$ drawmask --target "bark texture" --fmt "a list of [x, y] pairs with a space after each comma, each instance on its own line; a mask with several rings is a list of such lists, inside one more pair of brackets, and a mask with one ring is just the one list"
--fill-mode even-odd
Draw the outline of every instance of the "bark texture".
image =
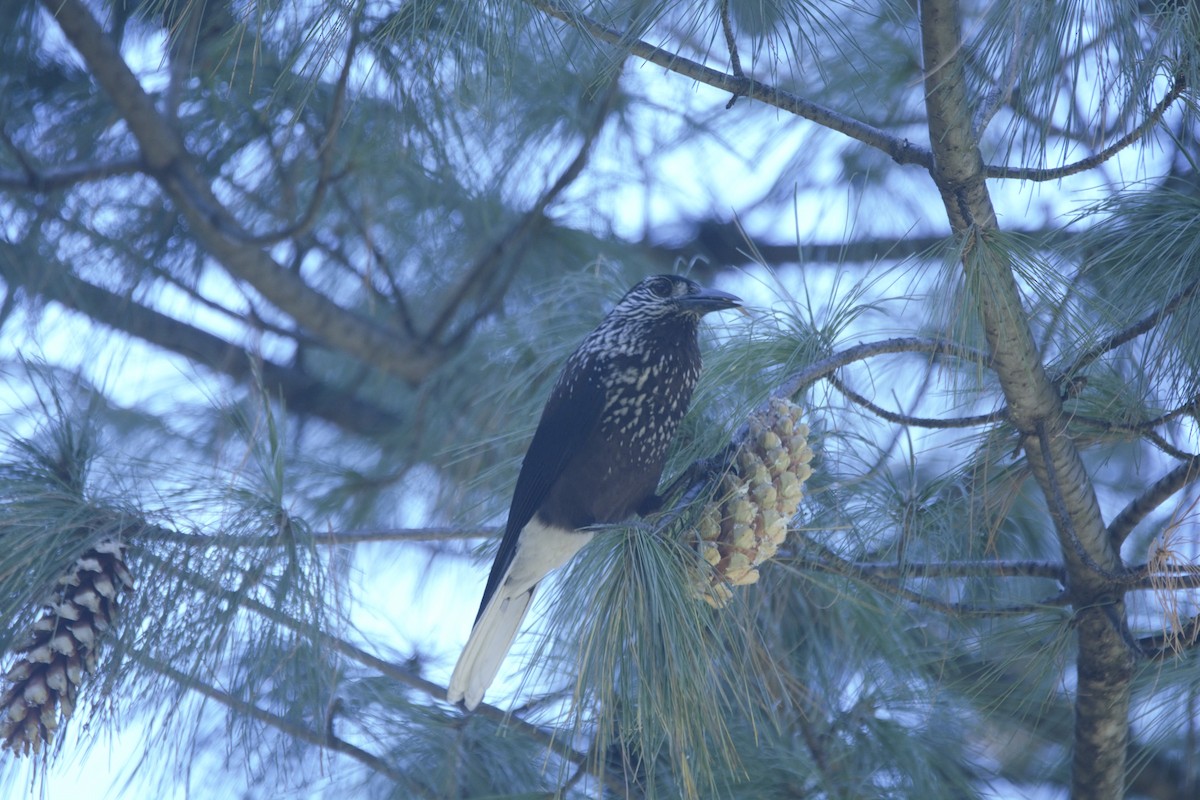
[[1034, 476], [1043, 493], [1063, 551], [1069, 595], [1076, 613], [1078, 645], [1076, 701], [1071, 796], [1099, 800], [1123, 796], [1129, 705], [1134, 663], [1127, 639], [1119, 553], [1110, 545], [1090, 476], [1066, 427], [1060, 391], [1047, 374], [1033, 339], [1011, 263], [986, 246], [987, 237], [999, 228], [986, 183], [986, 171], [972, 124], [974, 104], [966, 82], [958, 3], [953, 0], [925, 0], [920, 6], [927, 109], [934, 166], [932, 172], [954, 232], [963, 238], [963, 265], [982, 319], [993, 362]]

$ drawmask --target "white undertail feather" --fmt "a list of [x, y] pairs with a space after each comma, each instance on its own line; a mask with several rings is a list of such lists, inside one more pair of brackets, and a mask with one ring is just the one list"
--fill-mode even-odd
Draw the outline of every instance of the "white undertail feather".
[[475, 709], [481, 701], [484, 693], [496, 677], [529, 608], [537, 585], [548, 573], [570, 560], [592, 537], [593, 532], [570, 530], [543, 525], [535, 517], [522, 530], [513, 562], [474, 626], [449, 682], [447, 698], [451, 703], [463, 702], [467, 709]]

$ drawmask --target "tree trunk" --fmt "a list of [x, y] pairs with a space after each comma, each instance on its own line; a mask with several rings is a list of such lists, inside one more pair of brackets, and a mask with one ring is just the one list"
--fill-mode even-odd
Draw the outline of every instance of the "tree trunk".
[[1092, 483], [1063, 419], [1061, 395], [1044, 369], [1030, 329], [1010, 262], [985, 243], [998, 226], [988, 189], [976, 131], [972, 131], [972, 105], [966, 83], [956, 0], [927, 0], [920, 5], [927, 108], [934, 161], [933, 174], [954, 232], [963, 238], [963, 264], [981, 316], [994, 365], [1009, 406], [1010, 420], [1022, 436], [1022, 444], [1053, 519], [1068, 570], [1067, 584], [1076, 613], [1078, 643], [1077, 688], [1071, 797], [1101, 800], [1122, 797], [1133, 659], [1123, 636], [1126, 624], [1119, 574], [1122, 567], [1118, 552], [1109, 544]]

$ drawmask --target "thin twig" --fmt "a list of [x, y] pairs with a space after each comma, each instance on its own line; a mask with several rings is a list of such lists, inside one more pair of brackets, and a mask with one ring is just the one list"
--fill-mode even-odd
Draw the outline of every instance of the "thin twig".
[[[330, 750], [345, 754], [399, 784], [408, 785], [404, 773], [380, 758], [348, 742], [328, 733], [312, 729], [264, 709], [253, 703], [218, 689], [142, 651], [132, 650], [130, 654], [134, 661], [147, 669], [160, 674], [183, 687], [224, 705], [236, 712], [272, 726], [293, 738]], [[433, 795], [422, 793], [429, 798]]]
[[849, 577], [864, 583], [881, 592], [895, 596], [919, 606], [930, 608], [948, 615], [973, 617], [988, 616], [1019, 616], [1043, 611], [1047, 608], [1069, 605], [1070, 600], [1066, 592], [1060, 592], [1041, 601], [1007, 606], [982, 606], [975, 604], [944, 601], [910, 589], [870, 571], [859, 569], [855, 563], [842, 558], [822, 547], [825, 551], [823, 560], [809, 559], [795, 562], [796, 568], [807, 567], [818, 571]]
[[1186, 77], [1181, 71], [1175, 78], [1169, 91], [1139, 126], [1100, 152], [1076, 162], [1061, 167], [1045, 169], [1001, 166], [990, 165], [985, 168], [987, 177], [1025, 180], [1039, 182], [1056, 180], [1091, 169], [1104, 163], [1147, 134], [1161, 119], [1170, 106], [1182, 95], [1187, 85]]
[[989, 367], [992, 360], [982, 351], [946, 340], [917, 337], [903, 337], [854, 345], [811, 364], [784, 379], [776, 392], [780, 396], [791, 397], [817, 381], [828, 376], [838, 369], [852, 363], [879, 355], [904, 352], [948, 356], [976, 362]]
[[21, 154], [16, 156], [23, 167], [22, 174], [0, 173], [0, 190], [11, 191], [24, 190], [38, 192], [49, 192], [70, 188], [79, 184], [144, 173], [144, 165], [139, 159], [127, 159], [108, 162], [85, 162], [43, 171], [35, 168]]
[[1178, 465], [1165, 475], [1146, 488], [1125, 507], [1108, 525], [1107, 534], [1111, 545], [1118, 550], [1135, 527], [1153, 511], [1179, 490], [1200, 477], [1200, 454]]
[[[905, 352], [952, 356], [989, 365], [991, 360], [981, 351], [945, 340], [916, 337], [906, 337], [866, 343], [853, 346], [813, 363], [783, 379], [771, 394], [775, 397], [790, 398], [817, 381], [831, 375], [838, 369], [852, 363], [878, 355]], [[730, 442], [721, 452], [710, 458], [697, 459], [681, 472], [661, 494], [668, 498], [680, 493], [681, 498], [675, 505], [676, 511], [696, 499], [712, 475], [722, 473], [748, 432], [748, 424], [743, 424], [733, 436]]]
[[1116, 348], [1151, 330], [1172, 314], [1200, 288], [1200, 279], [1196, 279], [1186, 286], [1159, 309], [1152, 312], [1130, 326], [1115, 333], [1077, 357], [1070, 367], [1063, 372], [1068, 375], [1073, 375], [1097, 359], [1103, 354]]
[[[732, 74], [739, 79], [745, 77], [742, 68], [734, 31], [729, 12], [729, 0], [721, 0], [719, 10], [723, 30], [729, 55]], [[735, 91], [726, 105], [727, 110], [732, 108], [740, 95]]]
[[352, 27], [344, 63], [337, 81], [325, 133], [317, 149], [318, 173], [315, 187], [305, 210], [299, 219], [280, 230], [248, 238], [247, 243], [259, 246], [268, 246], [303, 234], [312, 229], [331, 183], [335, 180], [333, 169], [336, 152], [334, 145], [344, 117], [344, 110], [349, 78], [359, 40], [357, 22]]
[[[1072, 415], [1072, 421], [1081, 421], [1101, 428], [1108, 431], [1126, 432], [1137, 435], [1143, 435], [1162, 425], [1173, 421], [1183, 415], [1200, 413], [1200, 396], [1191, 399], [1183, 405], [1151, 419], [1132, 424], [1116, 423], [1105, 419], [1081, 415]], [[1185, 459], [1190, 459], [1192, 454], [1185, 454]]]
[[901, 164], [916, 164], [932, 170], [934, 161], [929, 149], [789, 92], [748, 77], [740, 77], [714, 69], [606, 26], [575, 10], [551, 0], [525, 0], [529, 5], [605, 43], [626, 49], [635, 56], [673, 72], [721, 90], [763, 102], [814, 122], [882, 151]]
[[1200, 395], [1192, 398], [1185, 404], [1169, 411], [1159, 416], [1141, 423], [1139, 427], [1150, 428], [1155, 428], [1159, 426], [1172, 421], [1185, 414], [1191, 414], [1195, 415], [1200, 414]]
[[[861, 562], [842, 559], [841, 563], [852, 569], [855, 573], [889, 579], [910, 577], [919, 578], [1004, 577], [1022, 577], [1044, 579], [1063, 580], [1066, 574], [1064, 565], [1056, 562], [1029, 560], [953, 560], [942, 562]], [[800, 558], [794, 562], [797, 566], [820, 565], [818, 560]]]
[[1183, 450], [1170, 443], [1160, 434], [1145, 423], [1130, 425], [1123, 424], [1100, 418], [1077, 414], [1070, 417], [1071, 423], [1080, 423], [1106, 432], [1127, 433], [1145, 439], [1164, 453], [1176, 459], [1183, 461], [1190, 461], [1195, 455]]
[[991, 424], [1003, 420], [1007, 413], [1006, 409], [986, 414], [955, 418], [944, 418], [940, 419], [917, 417], [887, 410], [879, 406], [850, 388], [837, 377], [836, 373], [831, 373], [825, 377], [832, 385], [853, 402], [865, 408], [886, 421], [908, 426], [935, 429], [948, 429], [974, 427]]
[[447, 337], [447, 348], [457, 349], [476, 328], [480, 320], [491, 313], [502, 297], [515, 272], [515, 267], [510, 269], [499, 279], [494, 278], [498, 267], [505, 258], [511, 264], [517, 263], [519, 250], [546, 221], [545, 211], [580, 175], [590, 159], [594, 144], [606, 122], [619, 92], [622, 70], [617, 68], [603, 93], [596, 99], [595, 112], [586, 129], [576, 155], [551, 186], [546, 189], [532, 206], [498, 239], [479, 255], [456, 291], [425, 335], [428, 342], [437, 341], [476, 284], [486, 285], [485, 278], [491, 277], [496, 287], [491, 293], [491, 298], [483, 300], [470, 318], [460, 324], [457, 331]]
[[[421, 528], [364, 530], [343, 533], [333, 532], [312, 535], [309, 539], [316, 546], [352, 546], [373, 542], [416, 543], [440, 541], [456, 541], [488, 538], [496, 533], [495, 529], [487, 527], [425, 527]], [[250, 548], [269, 548], [278, 546], [277, 540], [269, 536], [232, 536], [186, 533], [160, 527], [151, 527], [144, 531], [142, 538], [180, 543], [202, 547], [218, 547], [231, 549]]]

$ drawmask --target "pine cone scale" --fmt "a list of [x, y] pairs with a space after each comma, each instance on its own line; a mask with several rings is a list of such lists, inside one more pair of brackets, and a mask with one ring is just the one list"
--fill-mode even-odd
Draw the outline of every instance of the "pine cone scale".
[[85, 674], [96, 670], [102, 635], [113, 621], [121, 594], [133, 590], [133, 580], [124, 562], [125, 545], [116, 540], [106, 540], [82, 555], [67, 573], [58, 578], [54, 597], [31, 627], [28, 643], [16, 650], [16, 660], [4, 674], [5, 690], [0, 698], [0, 745], [20, 755], [39, 752], [43, 745], [49, 745], [62, 720], [69, 719], [75, 710], [78, 691]]
[[713, 499], [700, 513], [696, 526], [700, 554], [712, 569], [697, 589], [699, 596], [715, 608], [723, 607], [732, 597], [731, 586], [753, 585], [760, 577], [758, 567], [773, 557], [786, 538], [789, 522], [796, 514], [803, 495], [803, 484], [811, 475], [813, 452], [807, 443], [808, 427], [800, 422], [801, 408], [783, 398], [773, 398], [767, 410], [750, 417], [747, 434], [732, 461], [730, 469], [720, 480]]

